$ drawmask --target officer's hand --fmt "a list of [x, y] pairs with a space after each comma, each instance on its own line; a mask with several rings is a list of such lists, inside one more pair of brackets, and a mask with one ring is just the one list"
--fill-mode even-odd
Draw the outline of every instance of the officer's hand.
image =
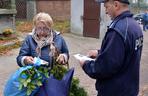
[[86, 60], [82, 60], [84, 59], [80, 60], [79, 61], [79, 62], [82, 68], [83, 66], [84, 65]]
[[98, 54], [98, 50], [89, 50], [87, 54], [88, 57], [92, 58], [96, 58], [97, 54]]

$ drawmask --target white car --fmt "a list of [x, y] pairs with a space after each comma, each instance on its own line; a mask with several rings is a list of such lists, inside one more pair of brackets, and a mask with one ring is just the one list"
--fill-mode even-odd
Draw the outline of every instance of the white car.
[[143, 14], [145, 13], [138, 13], [140, 14], [136, 14], [132, 17], [140, 24], [144, 23], [143, 22]]

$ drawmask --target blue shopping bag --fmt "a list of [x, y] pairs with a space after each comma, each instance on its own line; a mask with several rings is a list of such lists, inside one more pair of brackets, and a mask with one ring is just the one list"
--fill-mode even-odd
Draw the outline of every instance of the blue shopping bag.
[[[20, 75], [23, 71], [28, 70], [34, 67], [34, 65], [36, 69], [37, 67], [41, 66], [41, 59], [37, 57], [36, 59], [35, 57], [35, 63], [32, 65], [21, 67], [14, 72], [10, 77], [7, 82], [4, 89], [3, 95], [6, 96], [27, 96], [27, 88], [26, 87], [20, 90], [19, 91], [20, 82], [19, 81]], [[32, 94], [28, 96], [34, 96], [34, 94], [38, 91], [39, 87], [37, 87], [30, 93]], [[21, 78], [26, 78], [26, 76], [25, 75], [21, 75]], [[45, 77], [43, 77], [42, 79], [42, 83], [44, 81]], [[42, 74], [38, 72], [37, 76], [39, 74], [43, 76]]]
[[6, 96], [26, 96], [26, 89], [19, 90], [19, 83], [18, 79], [20, 74], [21, 74], [21, 72], [30, 68], [32, 68], [32, 66], [25, 66], [27, 67], [22, 67], [15, 71], [10, 77], [7, 82], [5, 86], [3, 95]]
[[[24, 88], [20, 90], [19, 89], [20, 84], [19, 79], [21, 72], [24, 72], [22, 71], [27, 70], [33, 67], [34, 66], [24, 66], [26, 67], [21, 67], [14, 72], [10, 77], [7, 82], [4, 89], [3, 96], [27, 96], [27, 88]], [[34, 95], [38, 90], [40, 88], [36, 88], [31, 94], [30, 96], [34, 96]]]
[[43, 87], [42, 85], [35, 96], [69, 96], [70, 88], [72, 79], [74, 72], [74, 68], [73, 68], [69, 69], [69, 70], [64, 76], [62, 79], [63, 80], [58, 80], [52, 75], [48, 78], [47, 79], [43, 84]]

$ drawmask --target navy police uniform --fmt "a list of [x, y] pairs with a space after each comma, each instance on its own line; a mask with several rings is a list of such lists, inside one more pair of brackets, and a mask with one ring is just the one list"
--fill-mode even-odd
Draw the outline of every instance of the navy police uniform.
[[98, 96], [136, 96], [138, 95], [139, 87], [139, 69], [141, 56], [143, 43], [143, 36], [142, 31], [140, 27], [136, 21], [132, 18], [132, 14], [129, 11], [125, 11], [120, 15], [115, 18], [108, 28], [108, 29], [102, 43], [101, 49], [95, 61], [86, 61], [83, 67], [84, 72], [87, 74], [91, 77], [96, 79], [96, 89], [98, 92]]

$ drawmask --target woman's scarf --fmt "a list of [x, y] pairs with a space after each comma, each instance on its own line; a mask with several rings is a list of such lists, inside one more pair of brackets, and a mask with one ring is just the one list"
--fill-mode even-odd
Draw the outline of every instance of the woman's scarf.
[[41, 49], [46, 46], [51, 46], [49, 47], [50, 49], [49, 55], [52, 56], [54, 56], [56, 51], [56, 49], [54, 45], [53, 37], [53, 33], [54, 34], [52, 30], [49, 32], [49, 35], [48, 33], [46, 37], [43, 37], [39, 39], [38, 35], [37, 37], [37, 32], [35, 31], [35, 27], [32, 31], [32, 37], [35, 41], [37, 44], [36, 53], [37, 51], [38, 56], [41, 56]]

